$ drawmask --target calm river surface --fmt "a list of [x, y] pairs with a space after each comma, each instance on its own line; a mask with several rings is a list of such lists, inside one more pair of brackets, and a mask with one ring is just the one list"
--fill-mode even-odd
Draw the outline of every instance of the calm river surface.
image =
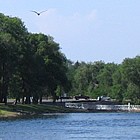
[[0, 120], [0, 140], [96, 140], [100, 139], [105, 140], [109, 139], [112, 140], [133, 140], [137, 139], [140, 140], [140, 113], [69, 113], [65, 114], [46, 114], [42, 116], [35, 117], [29, 118], [24, 118], [8, 120]]

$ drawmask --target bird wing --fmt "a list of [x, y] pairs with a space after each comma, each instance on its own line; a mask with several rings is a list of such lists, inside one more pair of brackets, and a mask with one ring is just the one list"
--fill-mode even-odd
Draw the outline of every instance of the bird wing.
[[41, 11], [40, 14], [47, 11], [48, 10], [43, 10], [45, 11]]
[[30, 11], [35, 13], [38, 14], [39, 14], [39, 13], [35, 11]]

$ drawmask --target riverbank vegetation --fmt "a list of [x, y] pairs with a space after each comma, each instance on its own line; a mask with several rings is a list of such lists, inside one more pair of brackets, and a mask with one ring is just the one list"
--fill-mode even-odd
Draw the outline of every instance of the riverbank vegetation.
[[106, 64], [102, 61], [100, 61], [88, 63], [80, 62], [82, 63], [77, 62], [69, 67], [68, 75], [68, 79], [71, 79], [72, 83], [72, 87], [70, 93], [84, 94], [89, 96], [92, 98], [96, 98], [101, 95], [108, 96], [116, 100], [121, 103], [126, 103], [131, 102], [131, 104], [140, 104], [140, 56], [136, 56], [135, 58], [125, 58], [121, 64], [109, 63]]
[[66, 108], [62, 106], [49, 105], [43, 104], [20, 104], [16, 105], [9, 103], [6, 105], [2, 103], [0, 105], [0, 117], [15, 117], [23, 115], [37, 115], [45, 113], [67, 113], [82, 112], [82, 110], [74, 109]]
[[68, 60], [64, 54], [60, 50], [59, 44], [54, 41], [53, 37], [46, 35], [40, 33], [38, 34], [29, 33], [24, 24], [19, 18], [6, 16], [4, 14], [0, 14], [0, 103], [4, 103], [7, 104], [7, 97], [12, 98], [16, 98], [15, 105], [18, 100], [22, 99], [22, 104], [30, 104], [31, 96], [33, 104], [38, 104], [38, 100], [42, 104], [42, 97], [47, 97], [52, 96], [54, 103], [57, 98], [67, 92], [67, 96], [71, 96], [81, 94], [87, 95], [91, 98], [96, 98], [101, 95], [108, 96], [124, 104], [126, 100], [130, 100], [131, 103], [138, 104], [140, 103], [140, 55], [133, 58], [125, 58], [121, 64], [109, 63], [104, 63], [104, 61], [89, 62], [89, 63], [82, 62], [78, 62], [74, 63], [70, 60]]

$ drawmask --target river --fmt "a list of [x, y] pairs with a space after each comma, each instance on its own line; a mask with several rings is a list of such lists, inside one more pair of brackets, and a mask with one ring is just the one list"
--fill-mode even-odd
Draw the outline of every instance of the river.
[[65, 113], [67, 114], [60, 113], [62, 114], [56, 113], [58, 114], [46, 114], [39, 116], [35, 116], [23, 118], [13, 119], [8, 119], [0, 120], [0, 140], [109, 140], [107, 139], [114, 140], [131, 140], [140, 139], [140, 113]]

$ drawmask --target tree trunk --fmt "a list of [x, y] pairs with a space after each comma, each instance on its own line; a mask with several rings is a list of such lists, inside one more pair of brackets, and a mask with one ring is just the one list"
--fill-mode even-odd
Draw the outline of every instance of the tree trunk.
[[36, 97], [33, 97], [33, 102], [34, 104], [38, 104], [38, 97], [34, 98]]
[[53, 103], [57, 102], [56, 101], [56, 94], [53, 94]]
[[6, 97], [5, 95], [4, 100], [5, 105], [7, 105], [7, 95]]
[[26, 103], [24, 101], [24, 95], [22, 98], [22, 104]]
[[26, 96], [25, 104], [30, 104], [32, 102], [30, 100], [30, 96]]
[[40, 104], [42, 104], [42, 95], [40, 98]]

